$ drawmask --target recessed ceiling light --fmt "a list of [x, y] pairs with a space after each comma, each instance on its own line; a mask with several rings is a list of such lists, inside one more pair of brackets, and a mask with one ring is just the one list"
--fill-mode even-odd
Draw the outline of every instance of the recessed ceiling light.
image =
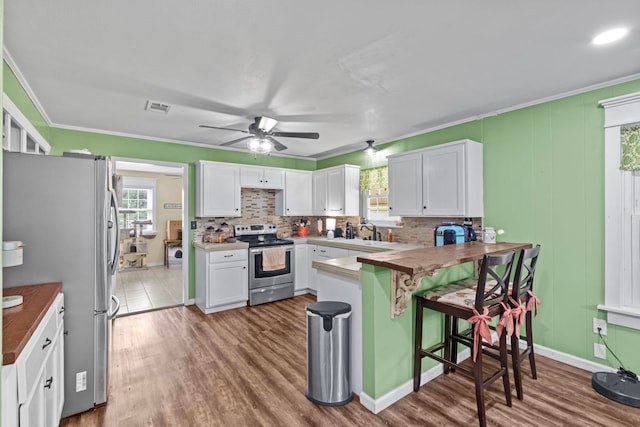
[[593, 44], [598, 45], [602, 45], [611, 43], [620, 39], [624, 37], [629, 31], [625, 28], [617, 28], [615, 29], [609, 30], [601, 33], [595, 37], [592, 41]]

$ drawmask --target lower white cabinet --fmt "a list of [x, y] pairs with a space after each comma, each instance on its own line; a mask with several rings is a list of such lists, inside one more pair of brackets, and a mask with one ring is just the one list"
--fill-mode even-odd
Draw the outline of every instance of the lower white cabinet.
[[58, 426], [61, 416], [64, 399], [64, 379], [63, 311], [63, 294], [59, 294], [19, 356], [14, 365], [3, 366], [2, 413], [2, 426], [36, 426], [53, 427]]
[[306, 244], [294, 244], [295, 256], [295, 260], [294, 281], [296, 294], [300, 294], [305, 293], [310, 286], [310, 255], [309, 255], [312, 245]]
[[197, 247], [196, 252], [196, 295], [195, 302], [199, 309], [206, 314], [245, 306], [248, 300], [248, 251], [244, 249], [221, 251], [206, 251]]

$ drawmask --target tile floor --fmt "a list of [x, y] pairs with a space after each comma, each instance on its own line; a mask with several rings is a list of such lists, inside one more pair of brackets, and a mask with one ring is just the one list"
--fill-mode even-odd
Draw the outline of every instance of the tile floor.
[[183, 285], [182, 268], [173, 266], [169, 268], [158, 266], [145, 269], [132, 269], [118, 272], [116, 280], [116, 295], [119, 299], [121, 304], [118, 316], [126, 315], [179, 305], [183, 305]]

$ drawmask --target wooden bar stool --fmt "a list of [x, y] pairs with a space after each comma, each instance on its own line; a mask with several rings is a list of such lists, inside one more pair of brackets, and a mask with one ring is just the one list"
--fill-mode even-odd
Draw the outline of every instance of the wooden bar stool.
[[[502, 316], [496, 327], [496, 332], [500, 334], [504, 328], [511, 344], [507, 352], [511, 355], [514, 380], [518, 399], [523, 401], [523, 394], [521, 370], [521, 363], [528, 356], [533, 379], [537, 379], [533, 345], [532, 318], [534, 311], [537, 315], [537, 305], [541, 302], [538, 297], [533, 294], [533, 284], [537, 260], [540, 250], [540, 244], [535, 247], [520, 251], [516, 265], [513, 283], [509, 288], [509, 299]], [[469, 329], [459, 334], [457, 318], [453, 318], [452, 323], [452, 336], [457, 338], [456, 341], [471, 347], [473, 343], [473, 337]], [[485, 353], [499, 360], [500, 347], [492, 344], [485, 344]], [[525, 324], [527, 346], [522, 352], [519, 345], [521, 324]], [[457, 352], [451, 352], [451, 360], [455, 363]], [[486, 285], [491, 286], [495, 282], [488, 280]]]
[[[492, 317], [500, 315], [504, 312], [509, 295], [508, 288], [515, 253], [511, 251], [503, 254], [485, 255], [482, 262], [478, 279], [476, 283], [462, 282], [445, 286], [416, 296], [415, 338], [414, 347], [414, 392], [420, 389], [421, 362], [424, 357], [429, 357], [443, 364], [445, 374], [456, 369], [474, 379], [479, 422], [480, 427], [486, 426], [486, 418], [484, 400], [484, 390], [496, 380], [502, 378], [507, 406], [511, 406], [511, 393], [508, 372], [508, 357], [505, 330], [499, 336], [500, 368], [484, 380], [482, 363], [483, 349], [482, 338], [491, 343], [491, 334], [488, 324]], [[426, 349], [422, 348], [423, 309], [430, 309], [445, 314], [444, 341]], [[471, 346], [474, 365], [472, 371], [456, 363], [457, 343], [462, 339]], [[458, 336], [453, 334], [452, 319], [463, 319], [471, 324], [472, 338]]]
[[[537, 380], [533, 342], [533, 338], [532, 317], [534, 313], [537, 315], [537, 305], [541, 302], [537, 296], [533, 293], [533, 287], [535, 271], [538, 257], [540, 250], [540, 245], [530, 249], [521, 250], [518, 260], [512, 288], [510, 301], [511, 305], [515, 310], [513, 319], [515, 331], [511, 336], [511, 351], [515, 385], [518, 399], [523, 401], [522, 379], [520, 365], [523, 360], [528, 357], [530, 365], [532, 378]], [[523, 322], [525, 323], [526, 339], [527, 347], [522, 351], [520, 351], [519, 343], [520, 337], [520, 327]]]

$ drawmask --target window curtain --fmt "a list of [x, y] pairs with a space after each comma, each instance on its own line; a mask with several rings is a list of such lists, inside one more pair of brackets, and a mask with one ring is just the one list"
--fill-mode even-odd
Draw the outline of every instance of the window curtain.
[[[620, 169], [626, 171], [640, 171], [640, 126], [621, 127], [621, 134], [622, 156]], [[362, 178], [361, 180], [361, 186], [362, 184]]]
[[388, 189], [388, 166], [373, 168], [371, 169], [361, 170], [360, 175], [360, 190], [369, 190]]

